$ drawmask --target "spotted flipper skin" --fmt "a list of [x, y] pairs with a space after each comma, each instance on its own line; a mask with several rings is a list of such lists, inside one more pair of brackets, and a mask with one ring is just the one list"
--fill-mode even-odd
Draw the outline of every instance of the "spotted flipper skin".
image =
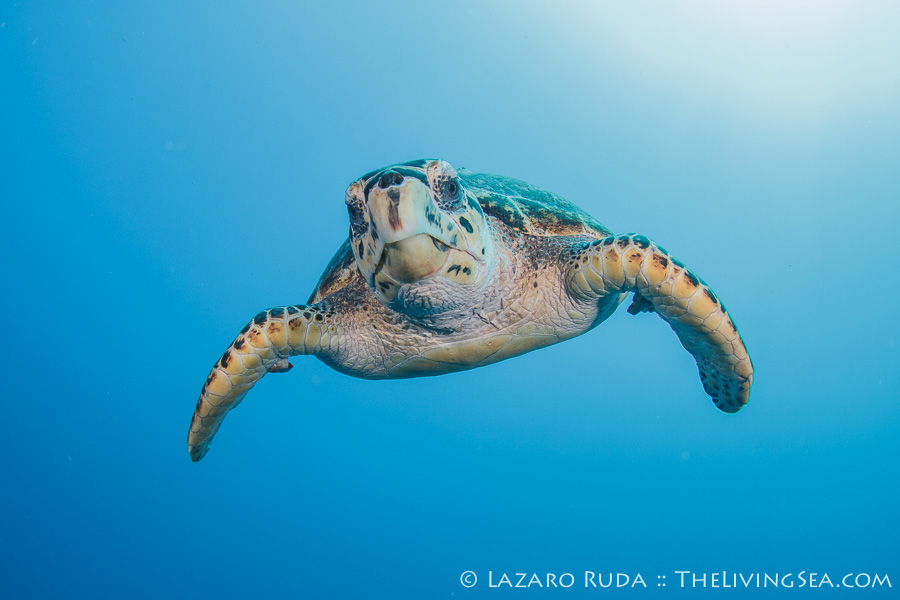
[[318, 353], [331, 344], [334, 316], [327, 308], [320, 305], [296, 305], [269, 309], [260, 313], [248, 323], [214, 366], [205, 381], [195, 408], [187, 440], [191, 458], [195, 463], [203, 458], [227, 413], [239, 404], [254, 385], [268, 372], [285, 372], [291, 368], [287, 357]]
[[625, 292], [634, 292], [634, 299], [628, 313], [655, 312], [672, 327], [682, 344], [696, 359], [704, 388], [719, 409], [729, 413], [738, 412], [748, 401], [753, 378], [753, 366], [741, 336], [726, 309], [708, 285], [662, 248], [644, 236], [630, 234], [609, 237], [589, 242], [580, 242], [571, 247], [566, 273], [569, 292], [573, 297], [590, 302], [607, 299]]

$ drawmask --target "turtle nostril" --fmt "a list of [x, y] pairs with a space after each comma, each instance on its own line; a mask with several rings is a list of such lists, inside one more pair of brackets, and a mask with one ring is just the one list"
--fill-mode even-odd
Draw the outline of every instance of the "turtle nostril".
[[394, 185], [400, 185], [403, 181], [403, 176], [396, 172], [392, 171], [388, 171], [381, 176], [378, 183], [379, 188], [386, 189]]

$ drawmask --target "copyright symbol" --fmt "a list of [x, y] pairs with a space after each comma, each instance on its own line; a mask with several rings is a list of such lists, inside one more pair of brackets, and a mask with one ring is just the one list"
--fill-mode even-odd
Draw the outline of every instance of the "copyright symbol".
[[477, 581], [477, 577], [475, 573], [471, 571], [467, 571], [462, 573], [460, 580], [461, 583], [464, 587], [469, 588], [473, 587]]

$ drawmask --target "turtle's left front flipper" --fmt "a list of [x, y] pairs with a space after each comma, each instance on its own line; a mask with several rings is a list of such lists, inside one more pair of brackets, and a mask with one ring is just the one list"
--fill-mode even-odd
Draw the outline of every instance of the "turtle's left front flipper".
[[738, 412], [748, 401], [753, 378], [753, 366], [742, 339], [730, 316], [710, 287], [659, 246], [643, 236], [631, 234], [609, 237], [591, 242], [579, 243], [571, 248], [566, 274], [568, 288], [573, 297], [585, 301], [601, 300], [626, 292], [634, 292], [633, 304], [628, 309], [629, 313], [656, 312], [673, 328], [682, 344], [696, 359], [704, 388], [719, 409], [728, 413]]

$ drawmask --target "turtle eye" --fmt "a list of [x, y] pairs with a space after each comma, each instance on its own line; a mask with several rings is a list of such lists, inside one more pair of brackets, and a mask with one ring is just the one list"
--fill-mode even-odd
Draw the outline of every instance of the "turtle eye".
[[444, 187], [445, 197], [449, 200], [454, 200], [458, 198], [459, 188], [458, 184], [455, 181], [451, 180], [446, 183]]
[[354, 237], [359, 237], [365, 234], [368, 229], [365, 212], [358, 198], [352, 197], [347, 197], [347, 205], [350, 224], [351, 232]]
[[447, 179], [441, 186], [441, 191], [439, 204], [442, 209], [454, 211], [460, 209], [463, 203], [459, 183], [454, 179]]

